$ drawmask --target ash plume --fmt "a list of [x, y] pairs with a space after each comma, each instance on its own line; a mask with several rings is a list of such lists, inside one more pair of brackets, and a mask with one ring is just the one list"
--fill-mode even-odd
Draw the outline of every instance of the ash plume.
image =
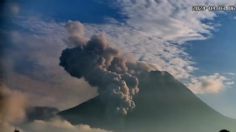
[[149, 66], [135, 61], [124, 56], [121, 51], [117, 49], [110, 46], [111, 42], [106, 38], [105, 34], [95, 35], [88, 39], [84, 36], [84, 27], [78, 22], [68, 22], [65, 27], [68, 31], [69, 35], [68, 39], [66, 41], [70, 46], [72, 45], [75, 47], [65, 49], [62, 53], [60, 60], [60, 65], [71, 75], [78, 78], [84, 78], [90, 85], [98, 88], [98, 93], [101, 100], [109, 106], [108, 111], [119, 113], [125, 115], [131, 110], [135, 108], [135, 103], [133, 98], [139, 91], [138, 84], [139, 86], [139, 81], [135, 74], [138, 69], [144, 69], [148, 70]]

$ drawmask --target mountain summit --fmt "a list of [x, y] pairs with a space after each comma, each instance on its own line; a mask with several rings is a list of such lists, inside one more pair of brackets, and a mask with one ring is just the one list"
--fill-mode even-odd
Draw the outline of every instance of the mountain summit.
[[216, 132], [224, 128], [231, 130], [236, 130], [235, 126], [236, 122], [235, 120], [225, 117], [211, 108], [203, 102], [191, 92], [188, 88], [178, 81], [171, 75], [167, 72], [156, 71], [144, 72], [139, 75], [140, 85], [139, 83], [140, 90], [139, 94], [133, 98], [136, 103], [136, 107], [126, 115], [123, 116], [111, 114], [108, 109], [106, 104], [101, 100], [99, 95], [73, 108], [61, 112], [58, 114], [70, 121], [74, 124], [87, 124], [96, 127], [114, 131], [117, 132], [146, 132], [144, 131], [153, 132], [161, 131], [170, 132]]

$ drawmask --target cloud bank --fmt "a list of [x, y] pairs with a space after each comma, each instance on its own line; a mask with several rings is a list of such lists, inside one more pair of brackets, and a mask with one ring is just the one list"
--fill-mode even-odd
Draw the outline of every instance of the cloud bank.
[[0, 87], [0, 130], [4, 132], [13, 132], [14, 128], [13, 126], [19, 124], [17, 123], [21, 123], [24, 119], [25, 118], [27, 102], [25, 97], [22, 93], [15, 91], [10, 90], [10, 89], [5, 86], [1, 84]]
[[229, 80], [225, 77], [219, 74], [220, 73], [215, 73], [215, 74], [207, 76], [202, 76], [198, 78], [192, 78], [190, 84], [189, 82], [188, 87], [195, 93], [201, 94], [208, 93], [212, 93], [216, 94], [219, 93], [224, 90], [226, 86], [224, 85], [228, 85], [229, 86], [233, 84], [235, 82], [233, 82]]
[[25, 95], [24, 95], [20, 92], [13, 90], [9, 89], [9, 88], [2, 84], [0, 86], [0, 131], [3, 132], [14, 132], [16, 129], [21, 131], [22, 132], [49, 132], [53, 131], [62, 132], [110, 132], [105, 130], [97, 128], [92, 128], [88, 125], [73, 125], [69, 122], [65, 120], [58, 118], [54, 118], [47, 121], [43, 120], [35, 120], [31, 122], [27, 122], [23, 121], [28, 117], [26, 115], [28, 107], [27, 99]]
[[50, 132], [54, 131], [59, 132], [110, 132], [105, 130], [97, 128], [91, 128], [90, 126], [86, 125], [73, 125], [69, 122], [65, 120], [59, 118], [55, 118], [48, 121], [38, 120], [36, 120], [28, 124], [26, 124], [22, 126], [23, 132]]

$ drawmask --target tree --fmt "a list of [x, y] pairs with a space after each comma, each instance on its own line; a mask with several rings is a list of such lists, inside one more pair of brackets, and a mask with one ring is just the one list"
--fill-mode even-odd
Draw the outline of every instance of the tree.
[[19, 130], [15, 129], [14, 132], [21, 132]]
[[229, 130], [223, 129], [218, 132], [231, 132]]

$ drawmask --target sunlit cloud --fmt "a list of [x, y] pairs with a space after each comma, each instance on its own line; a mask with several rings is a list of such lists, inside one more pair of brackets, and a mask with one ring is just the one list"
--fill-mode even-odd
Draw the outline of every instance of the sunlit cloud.
[[0, 83], [0, 130], [4, 132], [10, 132], [14, 130], [14, 125], [16, 125], [20, 123], [24, 120], [26, 116], [27, 100], [25, 96], [20, 92], [13, 90], [10, 89], [4, 85]]
[[215, 74], [207, 76], [203, 76], [195, 78], [192, 78], [190, 84], [189, 82], [188, 86], [193, 92], [198, 94], [211, 93], [216, 94], [226, 89], [224, 88], [228, 86], [230, 86], [234, 84], [235, 83], [231, 81], [225, 77], [217, 73], [215, 73]]
[[69, 122], [65, 120], [59, 118], [55, 118], [48, 121], [38, 120], [36, 120], [30, 123], [26, 124], [22, 126], [23, 132], [50, 132], [54, 131], [59, 132], [111, 132], [102, 129], [96, 128], [92, 128], [88, 125], [73, 125]]

